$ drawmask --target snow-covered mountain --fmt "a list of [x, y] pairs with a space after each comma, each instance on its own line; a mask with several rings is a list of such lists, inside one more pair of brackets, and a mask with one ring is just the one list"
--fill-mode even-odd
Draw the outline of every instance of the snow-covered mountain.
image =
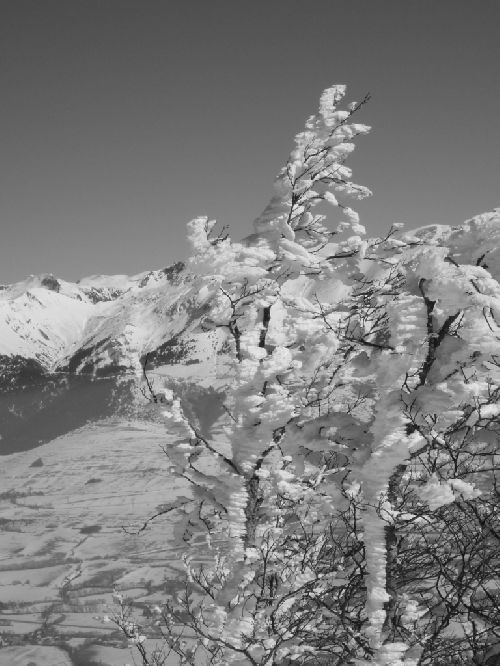
[[50, 275], [31, 277], [24, 281], [0, 289], [0, 354], [5, 370], [14, 366], [9, 363], [16, 359], [18, 370], [21, 359], [37, 363], [44, 372], [68, 371], [73, 373], [90, 372], [97, 374], [109, 374], [115, 370], [136, 369], [143, 354], [157, 352], [162, 345], [175, 346], [175, 341], [188, 332], [190, 322], [204, 304], [199, 302], [197, 281], [186, 273], [181, 262], [171, 267], [130, 277], [124, 275], [108, 276], [92, 276], [73, 283], [58, 279]]
[[201, 288], [201, 279], [188, 273], [180, 262], [167, 268], [128, 276], [92, 276], [73, 283], [49, 275], [33, 276], [24, 281], [0, 288], [0, 452], [30, 447], [81, 425], [88, 420], [115, 413], [118, 403], [129, 404], [123, 393], [130, 392], [147, 359], [148, 366], [169, 365], [182, 361], [194, 364], [204, 355], [199, 333], [195, 332], [200, 317], [208, 305], [206, 291]]

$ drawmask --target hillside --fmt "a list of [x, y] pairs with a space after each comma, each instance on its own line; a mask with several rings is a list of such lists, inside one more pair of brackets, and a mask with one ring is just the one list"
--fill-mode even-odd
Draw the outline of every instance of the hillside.
[[179, 576], [172, 567], [172, 520], [167, 516], [157, 519], [142, 533], [136, 534], [146, 519], [164, 504], [186, 493], [187, 489], [168, 476], [169, 463], [160, 447], [166, 443], [166, 434], [162, 426], [114, 419], [108, 422], [80, 429], [36, 449], [3, 457], [0, 472], [0, 504], [2, 530], [0, 540], [0, 610], [1, 640], [0, 659], [0, 666], [23, 666], [31, 662], [41, 666], [101, 663], [116, 665], [132, 662], [132, 656], [115, 628], [103, 622], [104, 615], [114, 611], [113, 590], [119, 590], [139, 603], [153, 602], [162, 589]]

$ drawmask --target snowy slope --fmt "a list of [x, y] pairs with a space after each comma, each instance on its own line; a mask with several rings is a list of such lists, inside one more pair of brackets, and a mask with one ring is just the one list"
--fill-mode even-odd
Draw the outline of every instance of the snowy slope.
[[142, 356], [188, 332], [204, 307], [199, 297], [199, 283], [185, 272], [183, 265], [179, 263], [169, 268], [133, 276], [92, 276], [73, 284], [50, 276], [31, 277], [22, 282], [0, 289], [0, 356], [5, 360], [18, 358], [35, 360], [47, 371], [93, 372], [100, 369], [136, 369]]
[[34, 287], [12, 299], [0, 301], [0, 354], [8, 356], [19, 356], [35, 359], [48, 369], [52, 367], [55, 361], [79, 340], [95, 307], [91, 302], [54, 292], [41, 287]]
[[[135, 533], [164, 504], [189, 495], [189, 488], [169, 476], [169, 463], [161, 448], [167, 440], [163, 425], [113, 420], [72, 432], [32, 451], [3, 456], [0, 471], [2, 530], [0, 537], [0, 622], [4, 644], [0, 639], [0, 666], [25, 666], [29, 663], [43, 665], [96, 663], [111, 666], [133, 663], [133, 655], [114, 626], [103, 622], [103, 617], [117, 610], [112, 598], [113, 589], [117, 589], [138, 603], [153, 603], [162, 595], [166, 582], [174, 586], [179, 575], [172, 563], [175, 559], [172, 548], [174, 518], [171, 513], [151, 522], [143, 532]], [[65, 651], [58, 652], [54, 645], [61, 645]]]

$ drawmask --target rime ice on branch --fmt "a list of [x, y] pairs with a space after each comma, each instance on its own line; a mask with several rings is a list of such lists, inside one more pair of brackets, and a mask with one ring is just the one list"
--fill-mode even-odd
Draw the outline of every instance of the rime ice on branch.
[[[184, 592], [161, 607], [157, 616], [167, 644], [189, 663], [237, 664], [362, 664], [432, 666], [437, 653], [452, 659], [481, 659], [491, 648], [500, 611], [490, 591], [498, 562], [498, 458], [494, 447], [500, 432], [498, 403], [500, 379], [499, 337], [500, 307], [499, 212], [478, 216], [457, 229], [426, 227], [408, 234], [395, 224], [383, 238], [365, 238], [358, 216], [344, 199], [368, 196], [369, 190], [353, 183], [345, 160], [353, 148], [352, 140], [370, 128], [350, 121], [368, 99], [339, 110], [346, 87], [337, 85], [323, 92], [318, 115], [309, 118], [275, 184], [275, 195], [255, 224], [255, 234], [235, 243], [208, 218], [198, 218], [188, 225], [194, 252], [188, 269], [203, 277], [207, 310], [200, 319], [200, 331], [218, 332], [217, 377], [209, 393], [214, 419], [203, 413], [204, 399], [190, 397], [190, 387], [175, 391], [163, 416], [176, 441], [167, 448], [173, 473], [190, 481], [194, 499], [179, 510], [178, 539], [183, 546], [187, 578]], [[317, 205], [330, 204], [340, 216], [331, 226]], [[184, 647], [177, 636], [187, 623], [197, 640]], [[449, 626], [461, 625], [462, 637], [451, 640]], [[476, 562], [472, 579], [462, 563]]]
[[[261, 215], [254, 223], [255, 230], [260, 236], [279, 240], [281, 254], [277, 256], [287, 259], [294, 256], [313, 265], [318, 261], [314, 255], [328, 243], [335, 234], [350, 229], [355, 235], [364, 235], [365, 229], [359, 222], [359, 215], [343, 202], [344, 198], [363, 199], [371, 194], [369, 189], [351, 181], [352, 171], [344, 162], [355, 147], [353, 139], [370, 131], [367, 125], [349, 122], [351, 118], [369, 99], [368, 94], [361, 102], [349, 104], [348, 110], [339, 110], [338, 105], [345, 96], [345, 85], [337, 85], [324, 91], [320, 100], [319, 113], [308, 119], [304, 130], [295, 137], [296, 146], [276, 179], [274, 186], [275, 194]], [[341, 216], [333, 231], [326, 224], [326, 215], [314, 211], [321, 202], [339, 209]]]

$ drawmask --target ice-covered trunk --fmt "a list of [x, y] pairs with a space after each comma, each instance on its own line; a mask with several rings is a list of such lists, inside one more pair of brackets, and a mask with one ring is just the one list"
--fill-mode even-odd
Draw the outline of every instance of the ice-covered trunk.
[[387, 528], [391, 521], [391, 507], [387, 499], [389, 481], [394, 471], [408, 457], [408, 448], [403, 415], [393, 395], [389, 394], [380, 403], [372, 429], [374, 437], [373, 451], [364, 473], [363, 489], [367, 507], [364, 519], [364, 537], [366, 549], [366, 580], [367, 594], [366, 609], [368, 624], [365, 633], [375, 654], [374, 663], [381, 665], [397, 664], [395, 651], [401, 651], [405, 647], [398, 644], [386, 644], [382, 646], [384, 625], [386, 617], [385, 607], [390, 598], [388, 593], [386, 572], [387, 566]]
[[[387, 561], [386, 570], [386, 586], [387, 592], [390, 597], [385, 607], [386, 615], [384, 627], [385, 635], [389, 638], [395, 627], [394, 621], [398, 606], [396, 597], [397, 591], [397, 558], [398, 544], [396, 527], [393, 521], [389, 521], [385, 529], [386, 531], [386, 557]], [[389, 481], [387, 492], [387, 498], [390, 506], [395, 507], [398, 500], [399, 491], [403, 478], [408, 466], [408, 462], [407, 461], [397, 466], [393, 472]], [[407, 427], [407, 433], [411, 429]]]
[[409, 457], [409, 451], [415, 444], [416, 433], [409, 436], [401, 398], [401, 389], [408, 377], [413, 377], [426, 351], [425, 338], [425, 320], [421, 304], [415, 296], [403, 295], [388, 305], [389, 324], [394, 352], [383, 352], [379, 359], [376, 381], [379, 398], [371, 431], [373, 438], [372, 453], [365, 465], [362, 473], [364, 498], [367, 504], [365, 517], [366, 581], [367, 593], [366, 610], [368, 621], [365, 633], [374, 652], [373, 659], [368, 663], [380, 666], [401, 666], [406, 663], [404, 657], [407, 647], [405, 643], [391, 642], [386, 630], [387, 611], [391, 605], [392, 583], [387, 580], [388, 558], [394, 541], [393, 522], [393, 506], [391, 500], [395, 493], [394, 484], [400, 471]]
[[404, 664], [403, 656], [407, 648], [406, 644], [389, 642], [385, 626], [388, 606], [391, 600], [387, 579], [388, 557], [393, 537], [391, 530], [393, 519], [393, 507], [390, 501], [389, 487], [397, 472], [409, 457], [409, 449], [414, 442], [407, 432], [407, 424], [402, 408], [400, 388], [415, 362], [415, 355], [402, 348], [399, 354], [385, 352], [381, 355], [376, 379], [379, 398], [371, 431], [373, 439], [371, 455], [362, 470], [363, 492], [367, 507], [364, 518], [364, 535], [366, 555], [366, 586], [367, 590], [366, 611], [368, 621], [364, 632], [375, 655], [368, 663], [380, 666], [398, 666]]

